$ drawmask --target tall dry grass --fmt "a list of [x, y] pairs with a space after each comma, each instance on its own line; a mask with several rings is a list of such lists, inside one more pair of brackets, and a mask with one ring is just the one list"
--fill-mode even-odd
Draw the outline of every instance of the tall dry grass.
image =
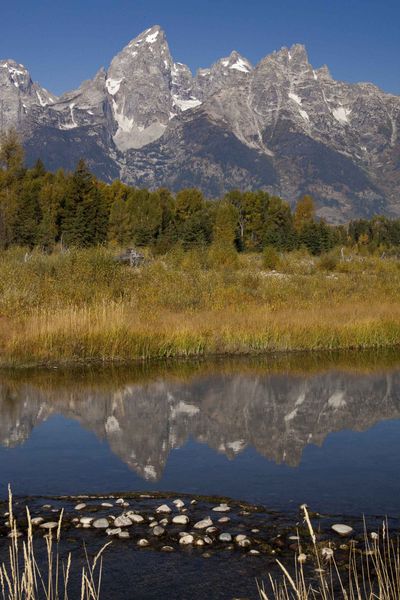
[[[72, 561], [70, 553], [64, 563], [61, 558], [59, 549], [63, 512], [60, 513], [58, 524], [54, 534], [51, 529], [45, 536], [46, 554], [44, 567], [39, 567], [34, 540], [32, 522], [28, 507], [27, 510], [27, 527], [26, 538], [20, 538], [16, 519], [14, 519], [12, 493], [9, 487], [9, 517], [10, 541], [8, 559], [0, 564], [0, 589], [3, 600], [69, 600], [69, 583]], [[86, 566], [82, 567], [81, 578], [80, 600], [100, 600], [101, 582], [103, 563], [103, 553], [108, 543], [97, 553], [91, 563], [86, 553]]]
[[56, 362], [95, 361], [113, 362], [156, 358], [198, 356], [217, 354], [247, 354], [296, 350], [326, 350], [393, 347], [400, 343], [400, 268], [397, 259], [364, 258], [337, 264], [333, 273], [325, 270], [322, 261], [296, 252], [281, 258], [280, 272], [264, 270], [261, 255], [241, 255], [235, 268], [219, 267], [208, 260], [207, 251], [173, 252], [151, 260], [142, 269], [133, 269], [116, 263], [110, 250], [100, 248], [46, 256], [37, 252], [25, 263], [23, 250], [14, 249], [0, 254], [0, 364], [6, 365]]
[[260, 600], [352, 600], [398, 600], [400, 596], [400, 541], [389, 536], [388, 526], [384, 522], [381, 534], [368, 535], [366, 525], [364, 536], [364, 548], [360, 549], [354, 544], [350, 544], [349, 559], [345, 569], [340, 568], [335, 559], [335, 554], [330, 544], [322, 544], [318, 542], [306, 505], [303, 510], [310, 540], [303, 540], [307, 545], [308, 550], [303, 549], [300, 541], [293, 570], [277, 561], [282, 574], [280, 578], [269, 577], [268, 588], [263, 584], [258, 586]]

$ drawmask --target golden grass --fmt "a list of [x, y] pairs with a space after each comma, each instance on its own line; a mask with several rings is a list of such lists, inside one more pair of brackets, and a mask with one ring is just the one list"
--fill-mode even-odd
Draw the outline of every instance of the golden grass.
[[396, 259], [357, 258], [353, 263], [339, 263], [334, 274], [323, 271], [315, 259], [294, 254], [283, 257], [284, 272], [276, 273], [263, 270], [261, 256], [241, 255], [238, 268], [230, 270], [209, 266], [206, 252], [192, 252], [179, 259], [172, 254], [150, 260], [141, 270], [135, 270], [115, 263], [111, 252], [104, 248], [45, 256], [37, 253], [26, 263], [20, 250], [2, 254], [0, 261], [0, 365], [86, 361], [113, 362], [175, 357], [252, 354], [271, 352], [380, 348], [400, 345], [400, 268]]

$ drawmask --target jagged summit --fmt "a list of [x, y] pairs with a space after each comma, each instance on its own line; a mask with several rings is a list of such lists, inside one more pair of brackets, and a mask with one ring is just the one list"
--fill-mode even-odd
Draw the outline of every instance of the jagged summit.
[[100, 69], [94, 77], [58, 98], [34, 83], [24, 66], [12, 60], [0, 60], [0, 128], [15, 126], [25, 135], [27, 155], [33, 161], [41, 155], [49, 168], [73, 168], [83, 154], [97, 175], [106, 179], [118, 177], [130, 184], [152, 188], [166, 186], [175, 189], [196, 184], [209, 196], [218, 196], [233, 188], [262, 188], [295, 202], [300, 194], [309, 193], [315, 197], [320, 215], [331, 221], [343, 221], [354, 216], [370, 216], [376, 212], [400, 216], [400, 171], [398, 167], [400, 119], [400, 98], [386, 93], [372, 84], [350, 84], [333, 79], [327, 66], [311, 66], [304, 44], [296, 44], [273, 52], [255, 65], [236, 51], [193, 74], [188, 66], [172, 57], [165, 33], [159, 25], [153, 25], [131, 40], [113, 59], [108, 69]]

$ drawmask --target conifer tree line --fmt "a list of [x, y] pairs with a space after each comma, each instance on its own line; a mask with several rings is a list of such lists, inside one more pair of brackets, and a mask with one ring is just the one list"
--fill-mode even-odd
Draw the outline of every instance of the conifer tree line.
[[213, 244], [215, 253], [220, 248], [230, 246], [240, 251], [262, 252], [268, 246], [284, 252], [303, 247], [316, 256], [338, 245], [362, 245], [371, 248], [400, 246], [400, 220], [393, 220], [383, 217], [353, 221], [346, 226], [332, 226], [316, 218], [314, 203], [310, 196], [301, 197], [293, 211], [287, 202], [264, 191], [230, 191], [222, 199], [207, 200], [198, 189], [184, 189], [175, 194], [164, 188], [154, 191], [132, 188], [118, 181], [108, 184], [95, 179], [82, 159], [71, 174], [59, 169], [56, 173], [47, 172], [40, 160], [30, 170], [24, 166], [24, 153], [16, 132], [10, 131], [2, 136], [0, 143], [0, 249], [16, 245], [32, 248], [37, 246], [49, 252], [56, 245], [83, 247], [110, 243], [120, 246], [148, 246], [161, 253], [167, 251], [179, 242], [185, 249]]

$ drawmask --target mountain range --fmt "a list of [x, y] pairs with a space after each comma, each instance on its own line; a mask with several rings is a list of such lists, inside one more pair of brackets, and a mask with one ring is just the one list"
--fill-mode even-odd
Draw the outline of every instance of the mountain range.
[[235, 51], [194, 75], [188, 67], [172, 58], [164, 31], [155, 25], [131, 41], [112, 61], [108, 69], [101, 68], [95, 76], [76, 89], [58, 97], [32, 81], [30, 74], [24, 66], [12, 60], [0, 60], [0, 130], [16, 127], [23, 137], [29, 165], [41, 157], [48, 169], [64, 168], [72, 170], [80, 158], [84, 157], [94, 174], [106, 181], [118, 178], [131, 185], [152, 188], [163, 186], [175, 191], [185, 187], [198, 187], [210, 198], [219, 197], [231, 189], [262, 189], [286, 199], [293, 205], [302, 194], [312, 194], [320, 216], [335, 224], [351, 218], [379, 214], [400, 217], [400, 97], [383, 91], [371, 83], [352, 84], [334, 80], [326, 65], [316, 69], [310, 64], [305, 47], [299, 44], [272, 53], [255, 65]]

